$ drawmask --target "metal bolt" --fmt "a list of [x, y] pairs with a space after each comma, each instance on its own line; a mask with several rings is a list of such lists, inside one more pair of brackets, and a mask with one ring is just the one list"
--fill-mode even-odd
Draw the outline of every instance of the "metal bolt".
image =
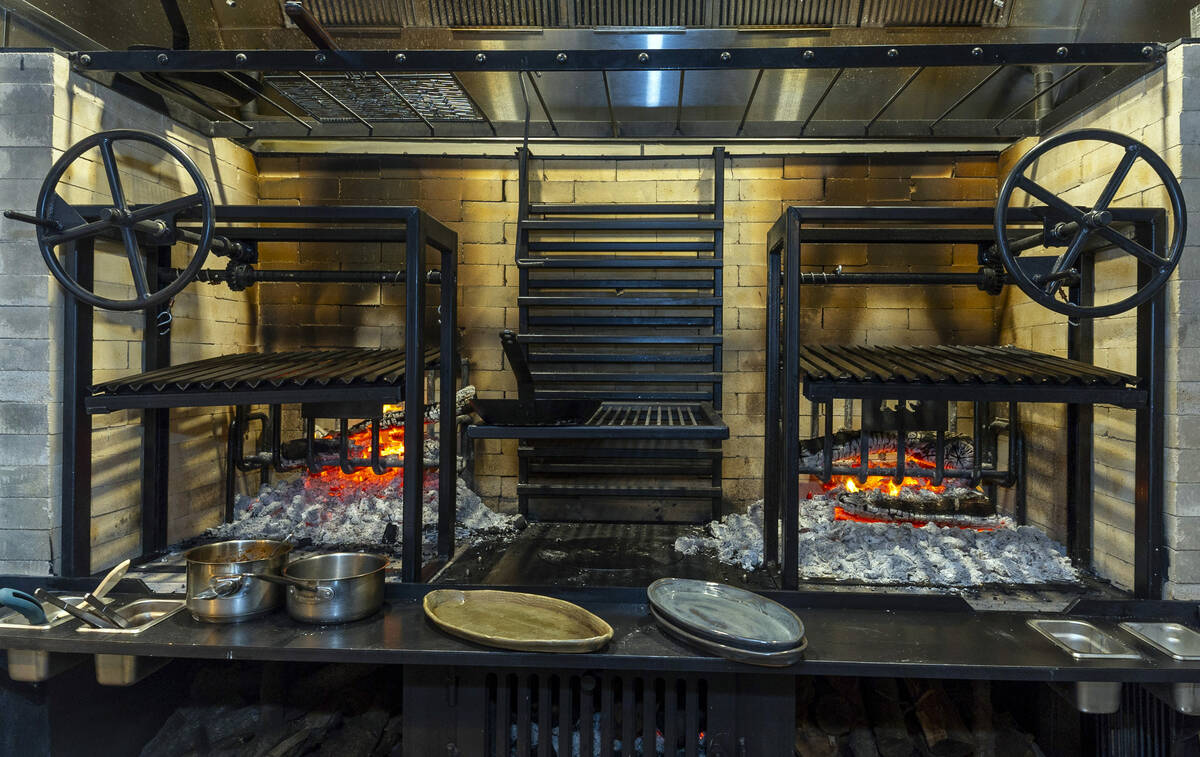
[[394, 57], [394, 61], [397, 63], [403, 63], [407, 60], [407, 56], [403, 53], [397, 53]]
[[82, 54], [84, 55], [79, 56], [78, 61], [80, 65], [85, 66], [90, 65], [91, 61], [91, 57], [87, 54]]
[[804, 51], [802, 55], [803, 59], [810, 60], [814, 58], [815, 54], [813, 50], [809, 49]]
[[1142, 48], [1141, 52], [1144, 57], [1151, 57], [1155, 54], [1155, 50], [1153, 46], [1147, 45]]
[[556, 55], [556, 61], [561, 64], [567, 62], [568, 56], [564, 53], [561, 52]]
[[247, 56], [243, 53], [237, 53], [234, 58], [235, 63], [240, 64], [244, 64], [247, 60]]
[[486, 55], [482, 53], [478, 53], [475, 57], [475, 63], [482, 64], [486, 62]]
[[1062, 46], [1056, 49], [1056, 55], [1059, 57], [1066, 57], [1069, 52], [1068, 47]]
[[637, 59], [640, 63], [645, 63], [649, 61], [649, 55], [644, 52], [638, 54]]
[[892, 58], [896, 58], [899, 54], [899, 50], [896, 48], [890, 48], [887, 52], [887, 57]]
[[1136, 144], [1131, 144], [1126, 147], [1128, 153], [1133, 154], [1138, 154], [1140, 151], [1140, 145]]
[[168, 62], [168, 57], [165, 53], [161, 53], [156, 57], [156, 61], [161, 65], [166, 65]]
[[318, 52], [314, 57], [315, 63], [325, 63], [327, 59], [327, 55], [323, 52]]
[[719, 55], [720, 60], [724, 62], [728, 62], [732, 56], [728, 51], [724, 51]]
[[972, 49], [971, 52], [972, 55], [977, 57], [983, 55], [983, 48], [977, 46]]

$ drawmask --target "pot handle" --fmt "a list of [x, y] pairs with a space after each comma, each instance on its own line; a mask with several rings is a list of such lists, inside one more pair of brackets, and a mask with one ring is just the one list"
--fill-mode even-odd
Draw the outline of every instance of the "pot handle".
[[289, 595], [294, 597], [299, 601], [307, 602], [326, 601], [332, 598], [334, 594], [333, 588], [328, 586], [313, 585], [307, 584], [295, 583], [289, 585]]
[[333, 587], [322, 586], [315, 582], [279, 575], [254, 573], [256, 574], [240, 574], [238, 578], [255, 578], [268, 582], [287, 586], [300, 592], [311, 593], [322, 599], [329, 599], [333, 594]]
[[230, 598], [239, 593], [243, 589], [245, 576], [241, 574], [231, 574], [229, 575], [220, 575], [211, 577], [208, 586], [203, 590], [193, 596], [194, 599], [205, 600]]

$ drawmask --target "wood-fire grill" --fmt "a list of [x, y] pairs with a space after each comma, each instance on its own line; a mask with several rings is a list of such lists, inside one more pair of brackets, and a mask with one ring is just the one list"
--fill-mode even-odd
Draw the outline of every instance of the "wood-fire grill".
[[[829, 451], [833, 399], [974, 402], [977, 450], [983, 402], [1009, 403], [1009, 434], [1019, 434], [1011, 402], [1069, 402], [1073, 555], [1082, 559], [1087, 541], [1091, 404], [1105, 402], [1136, 408], [1138, 436], [1138, 597], [1155, 597], [1161, 578], [1164, 299], [1161, 285], [1179, 259], [1177, 244], [1168, 253], [1164, 211], [1097, 208], [1080, 209], [1025, 186], [1045, 206], [1008, 211], [1008, 186], [995, 208], [789, 208], [768, 237], [766, 461], [767, 525], [784, 522], [782, 551], [771, 527], [765, 528], [767, 555], [783, 561], [785, 585], [796, 586], [795, 508], [799, 475], [863, 475], [864, 465], [836, 467]], [[145, 409], [143, 527], [147, 546], [163, 542], [168, 409], [181, 406], [308, 403], [314, 417], [375, 417], [360, 405], [420, 398], [427, 365], [425, 285], [440, 284], [439, 376], [442, 408], [452, 407], [455, 388], [455, 236], [416, 208], [214, 206], [202, 196], [171, 207], [130, 208], [120, 199], [109, 135], [99, 137], [114, 204], [71, 208], [52, 192], [73, 152], [52, 171], [33, 217], [50, 269], [77, 297], [65, 298], [67, 359], [65, 381], [64, 566], [70, 574], [87, 572], [91, 445], [87, 414], [124, 407]], [[1162, 661], [1076, 663], [1039, 643], [1020, 612], [975, 613], [959, 597], [894, 596], [882, 612], [879, 596], [785, 591], [774, 595], [802, 614], [814, 643], [805, 662], [781, 675], [747, 674], [746, 667], [698, 653], [661, 635], [646, 616], [642, 588], [548, 590], [593, 610], [614, 626], [614, 641], [606, 651], [572, 656], [495, 652], [448, 639], [421, 621], [420, 546], [421, 414], [406, 413], [403, 580], [390, 588], [383, 617], [317, 635], [271, 616], [216, 644], [211, 630], [177, 619], [141, 637], [80, 639], [66, 630], [4, 641], [50, 652], [405, 664], [406, 754], [509, 754], [509, 733], [528, 754], [534, 724], [546, 735], [557, 724], [560, 748], [571, 724], [599, 712], [600, 741], [621, 733], [623, 754], [633, 755], [634, 737], [653, 738], [658, 723], [689, 757], [700, 754], [699, 729], [708, 730], [707, 754], [774, 754], [790, 748], [795, 708], [788, 673], [1093, 681], [1192, 681], [1197, 663]], [[672, 70], [746, 69], [823, 69], [834, 76], [803, 124], [779, 124], [778, 136], [801, 136], [845, 69], [915, 67], [916, 71], [861, 130], [863, 136], [996, 138], [1042, 133], [1164, 58], [1163, 45], [931, 45], [723, 50], [337, 50], [320, 43], [321, 51], [92, 51], [71, 56], [78, 72], [259, 72], [294, 76], [321, 90], [306, 72], [386, 77], [413, 72], [508, 71], [530, 79], [534, 71]], [[692, 373], [656, 352], [672, 341], [605, 333], [606, 323], [583, 344], [631, 344], [675, 371], [674, 383], [699, 384], [683, 397], [616, 396], [568, 435], [549, 428], [476, 426], [474, 436], [525, 439], [525, 461], [555, 473], [553, 439], [612, 441], [621, 457], [639, 456], [641, 442], [704, 442], [697, 470], [707, 471], [727, 429], [716, 414], [721, 397], [720, 274], [722, 152], [717, 150], [713, 207], [683, 209], [687, 222], [644, 218], [663, 211], [643, 206], [560, 207], [531, 202], [523, 174], [519, 228], [521, 340], [549, 364], [596, 362], [555, 352], [589, 322], [546, 309], [620, 306], [639, 297], [545, 293], [580, 286], [548, 270], [583, 268], [574, 252], [615, 254], [605, 289], [623, 289], [641, 262], [622, 259], [629, 248], [584, 249], [580, 243], [533, 239], [538, 231], [670, 231], [674, 222], [713, 233], [711, 246], [685, 248], [709, 278], [691, 285], [693, 305], [712, 310], [694, 342], [711, 350]], [[169, 297], [195, 278], [234, 284], [278, 280], [361, 281], [341, 272], [270, 272], [252, 268], [254, 242], [311, 240], [314, 230], [325, 240], [405, 242], [403, 274], [378, 272], [380, 282], [405, 285], [405, 349], [352, 355], [295, 353], [169, 367], [169, 337], [157, 328]], [[803, 285], [856, 284], [976, 284], [990, 291], [1012, 282], [1057, 310], [1056, 291], [1065, 286], [1072, 324], [1068, 359], [1001, 350], [940, 347], [920, 351], [803, 347], [799, 315]], [[116, 232], [125, 242], [139, 298], [116, 306], [146, 310], [145, 375], [91, 386], [91, 312], [93, 239]], [[1091, 367], [1094, 268], [1082, 245], [1095, 234], [1166, 270], [1138, 269], [1138, 326], [1138, 377]], [[978, 243], [982, 257], [979, 275], [810, 273], [803, 271], [803, 245], [819, 241]], [[997, 123], [959, 122], [949, 116], [1002, 68], [1029, 63], [1074, 66]], [[228, 136], [401, 136], [432, 123], [377, 126], [334, 98], [345, 114], [337, 123], [290, 113], [249, 123], [223, 117], [209, 124], [209, 134]], [[885, 124], [879, 118], [927, 66], [994, 69], [947, 109], [919, 123]], [[1121, 66], [1045, 120], [1013, 118], [1035, 100], [1091, 66]], [[1084, 599], [1068, 611], [1077, 616], [1183, 618], [1194, 610], [1172, 603]], [[799, 459], [800, 390], [825, 411], [822, 464], [805, 469]], [[181, 240], [232, 257], [235, 267], [204, 272], [202, 253], [161, 288], [149, 285], [168, 267], [170, 243]], [[1010, 484], [1015, 472], [977, 461], [966, 471], [937, 460], [937, 475]], [[441, 492], [454, 491], [454, 413], [441, 413]], [[1017, 259], [1026, 244], [1065, 247], [1064, 255], [1040, 265]], [[453, 498], [441, 497], [439, 552], [452, 549]], [[557, 485], [526, 480], [525, 494], [577, 495]], [[572, 370], [548, 369], [546, 378], [571, 392]], [[1132, 228], [1139, 251], [1109, 236], [1117, 226]], [[708, 508], [721, 482], [688, 491]], [[440, 279], [428, 276], [427, 246], [440, 255]], [[143, 265], [136, 234], [158, 245]], [[379, 460], [351, 460], [343, 450], [341, 465], [371, 467]], [[542, 261], [533, 252], [560, 253], [566, 262]], [[1031, 236], [1010, 242], [1008, 222]], [[538, 754], [551, 755], [551, 738], [540, 739]], [[895, 469], [871, 472], [903, 476], [903, 454]], [[585, 722], [578, 730], [585, 745], [593, 731]], [[672, 252], [652, 241], [641, 251]], [[61, 265], [52, 247], [69, 247]], [[909, 418], [896, 413], [901, 438]], [[613, 133], [620, 131], [609, 99]], [[265, 420], [277, 428], [278, 409]]]
[[[764, 529], [766, 559], [781, 561], [784, 585], [797, 586], [797, 509], [801, 475], [828, 482], [835, 474], [865, 481], [868, 474], [900, 480], [914, 471], [905, 464], [905, 436], [911, 429], [936, 431], [936, 460], [920, 474], [940, 483], [945, 477], [1006, 486], [1022, 485], [1018, 403], [1066, 403], [1068, 551], [1079, 566], [1091, 567], [1093, 405], [1103, 403], [1136, 410], [1135, 596], [1160, 598], [1164, 572], [1163, 495], [1165, 290], [1152, 282], [1174, 268], [1183, 234], [1178, 227], [1169, 243], [1166, 209], [1111, 208], [1111, 226], [1130, 230], [1116, 242], [1103, 234], [1108, 247], [1133, 247], [1140, 260], [1137, 291], [1117, 306], [1137, 307], [1137, 376], [1093, 366], [1094, 316], [1113, 312], [1113, 305], [1095, 306], [1095, 247], [1084, 254], [1077, 228], [1062, 236], [1060, 227], [1096, 209], [1076, 208], [1059, 201], [1048, 207], [1008, 209], [1007, 220], [1024, 227], [1028, 246], [1070, 246], [1064, 256], [999, 260], [996, 213], [992, 207], [790, 207], [771, 230], [768, 247], [768, 289], [765, 466], [765, 521], [782, 524], [782, 546], [773, 527]], [[998, 294], [1006, 284], [1017, 283], [1013, 270], [1034, 280], [1035, 299], [1041, 304], [1069, 313], [1067, 358], [1008, 347], [940, 346], [918, 347], [805, 345], [799, 322], [805, 286], [846, 285], [971, 285]], [[981, 267], [976, 274], [892, 272], [873, 273], [805, 272], [805, 247], [826, 242], [976, 244]], [[835, 464], [834, 455], [834, 400], [862, 402], [864, 420], [885, 403], [899, 403], [887, 416], [898, 447], [893, 466], [868, 467], [869, 424], [863, 423], [855, 464]], [[956, 469], [945, 460], [946, 402], [973, 403], [973, 466]], [[1006, 404], [1007, 462], [985, 461], [986, 421], [989, 403]], [[800, 394], [810, 401], [812, 417], [821, 417], [820, 463], [806, 466], [801, 457]], [[937, 426], [919, 425], [921, 405], [942, 407]], [[1166, 181], [1177, 214], [1182, 207], [1178, 184]], [[1015, 519], [1025, 522], [1024, 499], [1019, 494]], [[1062, 283], [1066, 300], [1054, 299]]]
[[[421, 411], [405, 413], [403, 467], [402, 577], [416, 582], [421, 572], [423, 449], [424, 407], [426, 371], [437, 368], [441, 406], [454, 408], [458, 374], [456, 316], [457, 235], [416, 207], [215, 205], [203, 176], [189, 158], [164, 138], [144, 132], [112, 131], [86, 138], [64, 153], [43, 182], [35, 217], [9, 212], [10, 217], [35, 223], [46, 264], [71, 296], [64, 297], [63, 524], [63, 574], [71, 576], [91, 573], [92, 414], [142, 409], [142, 550], [148, 555], [166, 548], [171, 408], [233, 406], [237, 408], [230, 430], [230, 464], [243, 470], [315, 470], [314, 429], [317, 418], [336, 419], [343, 434], [337, 462], [345, 470], [399, 467], [380, 457], [379, 422], [384, 406], [414, 398]], [[403, 349], [353, 349], [229, 355], [177, 365], [170, 364], [172, 297], [195, 279], [240, 290], [259, 282], [326, 283], [373, 283], [404, 287]], [[305, 241], [404, 244], [404, 266], [396, 270], [269, 270], [256, 267], [259, 243]], [[196, 193], [157, 205], [139, 206], [128, 204], [112, 145], [125, 140], [157, 146], [181, 165], [196, 187]], [[144, 373], [92, 384], [93, 306], [114, 310], [144, 310]], [[58, 182], [77, 158], [94, 147], [99, 148], [113, 203], [74, 206], [57, 195]], [[115, 237], [121, 240], [132, 272], [136, 297], [119, 301], [96, 294], [93, 277], [96, 240]], [[299, 465], [286, 465], [280, 452], [282, 405], [299, 405], [305, 422], [305, 460]], [[239, 451], [253, 405], [270, 405], [269, 416], [259, 416], [271, 441], [270, 463], [248, 461]], [[456, 414], [441, 414], [439, 489], [454, 493], [457, 470]], [[347, 418], [370, 418], [372, 441], [369, 458], [350, 458], [346, 443]], [[447, 557], [453, 552], [454, 500], [442, 497], [438, 521], [438, 553]], [[196, 247], [185, 269], [171, 269], [171, 249], [178, 242]], [[229, 259], [226, 269], [202, 269], [209, 250]], [[227, 471], [227, 516], [231, 516], [233, 472]], [[434, 305], [426, 290], [432, 285], [440, 288]]]

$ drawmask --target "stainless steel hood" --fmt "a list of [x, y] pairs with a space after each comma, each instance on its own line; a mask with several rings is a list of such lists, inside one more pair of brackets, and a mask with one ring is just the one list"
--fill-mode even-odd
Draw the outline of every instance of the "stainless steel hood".
[[[901, 68], [688, 70], [554, 71], [464, 71], [453, 80], [378, 80], [358, 89], [376, 98], [361, 101], [375, 116], [369, 131], [337, 106], [329, 82], [266, 81], [268, 97], [242, 112], [202, 113], [216, 135], [249, 137], [235, 121], [270, 122], [254, 136], [305, 137], [311, 135], [272, 103], [315, 126], [317, 136], [467, 139], [520, 136], [528, 102], [533, 138], [687, 139], [832, 137], [841, 139], [903, 137], [990, 139], [1020, 136], [1035, 127], [1033, 103], [1011, 117], [1020, 128], [987, 130], [1035, 93], [1035, 73], [1025, 66], [925, 68]], [[714, 49], [737, 51], [779, 47], [948, 44], [1065, 43], [1177, 39], [1188, 34], [1187, 6], [1175, 0], [1066, 0], [783, 0], [646, 0], [642, 3], [583, 0], [309, 0], [305, 3], [346, 50], [601, 50]], [[60, 0], [0, 0], [15, 9], [10, 45], [37, 38], [20, 21], [40, 13], [100, 46], [117, 50], [140, 44], [171, 46], [172, 35], [161, 4], [152, 0], [109, 0], [102, 4]], [[280, 0], [179, 0], [194, 50], [311, 50], [311, 42], [285, 17]], [[1065, 102], [1106, 77], [1109, 69], [1094, 66], [1076, 74], [1069, 64], [1045, 67], [1052, 77], [1067, 79], [1047, 95], [1055, 103]], [[925, 123], [971, 92], [939, 131], [926, 130]], [[425, 105], [391, 93], [403, 86], [432, 95]], [[67, 49], [80, 49], [78, 41], [60, 42]]]

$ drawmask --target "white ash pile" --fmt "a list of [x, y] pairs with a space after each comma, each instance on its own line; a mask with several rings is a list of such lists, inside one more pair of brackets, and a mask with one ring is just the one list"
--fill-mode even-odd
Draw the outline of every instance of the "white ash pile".
[[[999, 584], [1077, 583], [1079, 577], [1062, 546], [1033, 526], [1018, 526], [1010, 518], [999, 516], [988, 519], [985, 530], [938, 525], [932, 522], [920, 527], [904, 522], [872, 523], [835, 519], [833, 498], [820, 495], [799, 503], [799, 578], [803, 579], [829, 579], [890, 585], [913, 585], [952, 588]], [[730, 515], [708, 524], [709, 537], [683, 537], [676, 541], [675, 548], [686, 555], [709, 549], [723, 562], [749, 569], [761, 566], [763, 509], [760, 500], [743, 515]]]
[[[250, 538], [281, 539], [291, 532], [297, 541], [309, 540], [314, 545], [391, 545], [398, 553], [400, 546], [399, 535], [403, 520], [403, 475], [389, 477], [368, 477], [360, 481], [302, 476], [265, 486], [253, 497], [239, 495], [235, 502], [235, 520], [210, 530], [204, 535], [222, 538]], [[484, 536], [516, 533], [523, 521], [520, 516], [497, 513], [486, 506], [477, 494], [459, 478], [455, 480], [457, 490], [456, 541], [469, 543]], [[429, 471], [425, 476], [422, 521], [425, 547], [435, 545], [438, 502], [437, 471]]]

